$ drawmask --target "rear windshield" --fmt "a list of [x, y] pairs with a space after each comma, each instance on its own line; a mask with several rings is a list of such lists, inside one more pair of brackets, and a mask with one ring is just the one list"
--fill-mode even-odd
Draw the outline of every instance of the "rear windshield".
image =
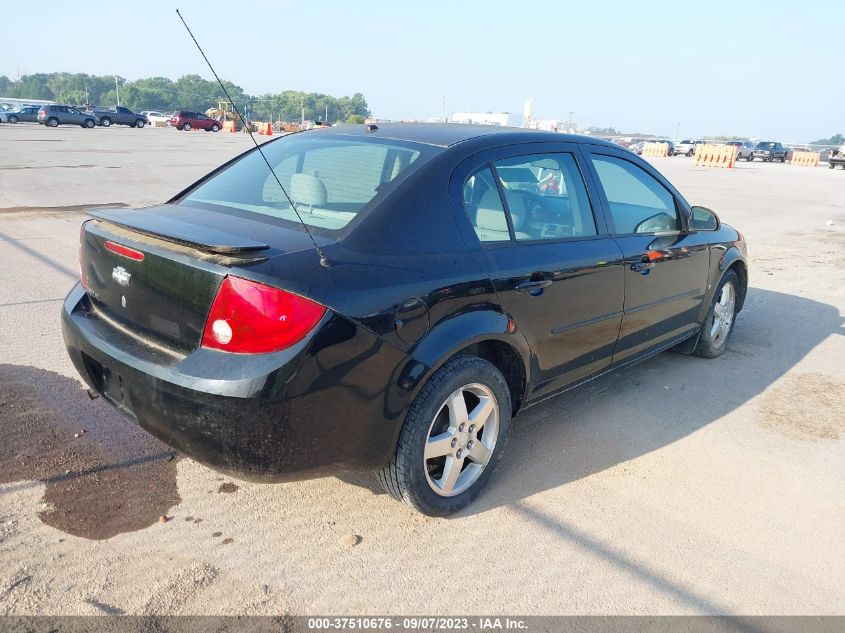
[[[375, 204], [403, 178], [421, 165], [435, 149], [427, 146], [374, 139], [349, 139], [321, 135], [320, 131], [291, 135], [261, 146], [265, 156], [296, 207], [303, 222], [321, 232], [333, 235], [342, 230], [357, 216]], [[258, 151], [252, 151], [226, 169], [190, 191], [179, 203], [194, 205], [211, 205], [260, 214], [299, 225], [297, 215]]]

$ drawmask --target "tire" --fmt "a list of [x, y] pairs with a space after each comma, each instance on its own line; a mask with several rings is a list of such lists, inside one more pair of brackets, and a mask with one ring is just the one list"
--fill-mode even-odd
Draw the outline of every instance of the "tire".
[[181, 129], [185, 130], [186, 131], [190, 131], [192, 128], [190, 123], [184, 123]]
[[750, 162], [754, 160], [754, 156], [753, 153], [750, 153], [747, 158], [747, 162]]
[[94, 128], [96, 124], [94, 120], [92, 119], [86, 119], [83, 124], [83, 127], [90, 129]]
[[[724, 353], [735, 323], [737, 300], [739, 296], [739, 281], [735, 271], [729, 270], [722, 278], [717, 288], [703, 325], [694, 353], [705, 358], [715, 358]], [[721, 310], [717, 310], [716, 305], [722, 306]]]
[[145, 121], [139, 119], [135, 121], [134, 127], [141, 129], [145, 126]]
[[694, 150], [689, 150], [686, 155], [686, 156], [692, 158], [694, 154]]
[[[446, 516], [462, 509], [472, 501], [488, 481], [503, 453], [509, 432], [511, 415], [511, 394], [502, 373], [488, 361], [469, 355], [461, 355], [449, 361], [432, 376], [416, 397], [405, 420], [394, 455], [386, 466], [375, 474], [385, 492], [428, 516]], [[491, 406], [481, 428], [470, 431], [473, 427], [471, 415], [483, 413], [486, 404]], [[426, 445], [433, 448], [434, 456], [425, 458]], [[477, 452], [480, 461], [473, 460], [472, 452]], [[447, 475], [454, 472], [451, 487]], [[461, 413], [460, 402], [469, 413]], [[441, 438], [439, 442], [430, 442], [435, 437]]]
[[835, 164], [829, 163], [829, 169], [833, 169], [835, 168]]
[[106, 117], [105, 118], [101, 118], [100, 123], [103, 127], [110, 127], [111, 123], [112, 123], [110, 119]]
[[47, 125], [54, 128], [58, 126], [59, 122], [57, 118], [53, 117], [52, 117], [47, 120]]
[[18, 119], [16, 116], [12, 115], [8, 117], [8, 123], [12, 124], [16, 124], [18, 123]]
[[220, 128], [219, 127], [217, 124], [213, 124], [211, 128], [211, 131], [214, 132], [218, 132]]
[[785, 154], [781, 156], [780, 161], [782, 164], [786, 162], [786, 156]]

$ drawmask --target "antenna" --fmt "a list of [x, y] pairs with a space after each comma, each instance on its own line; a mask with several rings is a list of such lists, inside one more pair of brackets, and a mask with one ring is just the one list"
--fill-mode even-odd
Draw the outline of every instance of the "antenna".
[[284, 187], [265, 155], [243, 116], [231, 97], [228, 91], [218, 75], [178, 9], [176, 9], [176, 12], [215, 78], [226, 96], [234, 111], [237, 115], [248, 133], [255, 146], [280, 188], [312, 242], [317, 253], [320, 259], [320, 265], [327, 268], [332, 265], [317, 243], [310, 231], [307, 224], [303, 220], [295, 204]]

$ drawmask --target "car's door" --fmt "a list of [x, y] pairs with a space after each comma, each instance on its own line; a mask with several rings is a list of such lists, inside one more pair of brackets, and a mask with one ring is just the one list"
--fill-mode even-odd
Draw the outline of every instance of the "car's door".
[[683, 199], [660, 174], [644, 161], [628, 153], [601, 146], [590, 146], [590, 169], [599, 187], [609, 229], [624, 253], [625, 297], [621, 331], [613, 358], [614, 366], [627, 363], [658, 349], [666, 347], [690, 335], [699, 327], [697, 320], [707, 283], [710, 251], [706, 235], [689, 231], [689, 208]]
[[476, 155], [456, 168], [452, 181], [452, 206], [470, 222], [459, 222], [468, 243], [478, 244], [504, 310], [528, 340], [532, 356], [528, 398], [537, 398], [609, 368], [619, 329], [623, 298], [622, 252], [606, 231], [594, 188], [583, 179], [583, 159], [574, 144], [530, 144], [506, 147]]

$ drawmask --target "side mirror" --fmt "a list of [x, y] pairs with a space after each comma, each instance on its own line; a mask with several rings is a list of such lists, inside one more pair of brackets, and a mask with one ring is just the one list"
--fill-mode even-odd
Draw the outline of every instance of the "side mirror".
[[697, 231], [716, 231], [720, 226], [720, 221], [715, 212], [707, 208], [699, 206], [691, 206], [690, 229]]

